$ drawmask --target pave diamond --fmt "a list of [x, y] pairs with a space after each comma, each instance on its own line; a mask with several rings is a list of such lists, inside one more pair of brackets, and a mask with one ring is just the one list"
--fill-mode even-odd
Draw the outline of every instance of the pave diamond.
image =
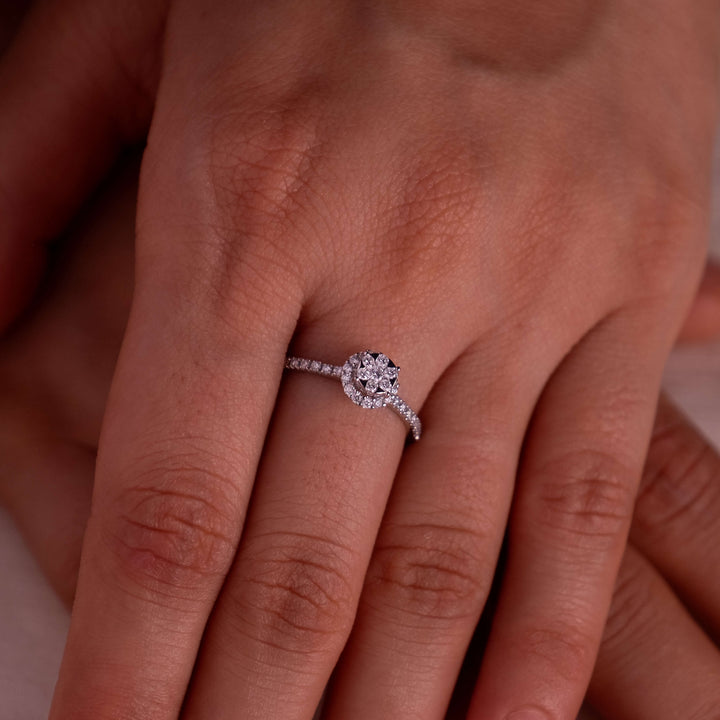
[[362, 407], [369, 408], [378, 408], [383, 406], [388, 398], [398, 393], [398, 375], [399, 369], [388, 357], [381, 353], [369, 351], [364, 351], [351, 356], [342, 368], [341, 379], [345, 393], [354, 402]]
[[354, 403], [363, 408], [376, 408], [389, 407], [409, 425], [413, 440], [419, 440], [422, 432], [422, 425], [418, 416], [398, 395], [398, 378], [399, 368], [384, 354], [367, 350], [352, 356], [341, 366], [333, 365], [315, 360], [297, 357], [286, 357], [285, 368], [312, 373], [340, 379], [345, 393]]

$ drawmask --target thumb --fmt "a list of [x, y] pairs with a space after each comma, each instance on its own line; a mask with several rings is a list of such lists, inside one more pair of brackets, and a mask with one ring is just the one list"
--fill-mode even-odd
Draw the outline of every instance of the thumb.
[[6, 327], [26, 304], [44, 268], [47, 242], [59, 233], [114, 160], [123, 145], [141, 141], [150, 120], [160, 64], [160, 42], [165, 16], [164, 0], [98, 0], [53, 0], [38, 3], [30, 12], [16, 38], [0, 64], [0, 280], [0, 330]]

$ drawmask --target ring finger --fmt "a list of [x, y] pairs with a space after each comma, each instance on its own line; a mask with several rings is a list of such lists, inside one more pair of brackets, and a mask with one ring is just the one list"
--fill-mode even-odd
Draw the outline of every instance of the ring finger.
[[579, 342], [551, 378], [537, 407], [525, 444], [509, 535], [508, 563], [497, 610], [469, 716], [475, 718], [511, 718], [521, 720], [575, 716], [580, 706], [585, 686], [589, 680], [611, 598], [611, 592], [626, 540], [660, 382], [663, 354], [668, 339], [653, 317], [655, 311], [624, 308], [608, 316]]

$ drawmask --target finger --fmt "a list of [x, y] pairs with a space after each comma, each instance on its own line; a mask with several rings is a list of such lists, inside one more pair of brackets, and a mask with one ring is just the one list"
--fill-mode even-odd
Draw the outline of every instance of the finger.
[[512, 497], [516, 463], [528, 418], [546, 375], [540, 375], [541, 362], [528, 362], [521, 353], [509, 353], [517, 362], [490, 358], [477, 348], [458, 359], [435, 386], [422, 412], [427, 427], [421, 442], [407, 450], [400, 465], [365, 580], [354, 627], [334, 676], [322, 717], [332, 720], [363, 720], [367, 717], [421, 720], [444, 717], [469, 642], [488, 595]]
[[662, 368], [663, 349], [669, 339], [658, 337], [657, 325], [636, 312], [619, 311], [600, 323], [575, 347], [550, 380], [539, 403], [527, 436], [510, 527], [508, 562], [497, 613], [469, 715], [471, 719], [543, 720], [576, 717], [592, 670], [624, 545], [653, 417]]
[[153, 47], [162, 28], [164, 3], [158, 1], [122, 3], [110, 2], [93, 3], [81, 0], [36, 3], [0, 65], [0, 203], [0, 329], [12, 320], [26, 301], [45, 265], [45, 244], [62, 229], [93, 186], [110, 166], [122, 145], [140, 140], [145, 133], [152, 107], [159, 60]]
[[[158, 720], [178, 716], [208, 615], [233, 558], [284, 361], [286, 348], [295, 326], [300, 302], [292, 294], [295, 281], [275, 270], [259, 272], [249, 259], [230, 269], [227, 256], [195, 224], [184, 228], [161, 222], [150, 240], [140, 232], [138, 269], [134, 302], [105, 417], [98, 458], [92, 515], [86, 533], [72, 624], [51, 714], [53, 720], [92, 718], [96, 720], [145, 713]], [[181, 188], [171, 199], [181, 207], [190, 188]], [[171, 253], [153, 255], [146, 247], [172, 248]], [[157, 213], [158, 202], [147, 202]]]
[[679, 336], [679, 340], [687, 342], [707, 341], [720, 335], [720, 267], [716, 261], [710, 258], [708, 262], [696, 296], [691, 306]]
[[616, 720], [674, 720], [678, 718], [692, 718], [696, 720], [715, 720], [720, 706], [720, 652], [695, 622], [654, 567], [630, 545], [623, 560], [589, 693], [589, 700], [607, 717]]
[[[344, 394], [339, 381], [295, 373], [286, 378], [279, 400], [238, 555], [206, 635], [185, 713], [188, 720], [209, 719], [228, 716], [232, 708], [242, 707], [246, 718], [301, 720], [311, 718], [351, 629], [370, 554], [407, 433], [407, 426], [387, 407], [370, 411], [355, 406]], [[396, 351], [387, 350], [401, 366], [402, 398], [416, 407], [433, 382], [434, 363], [413, 363], [418, 348], [406, 345]], [[294, 355], [324, 360], [322, 348], [332, 343], [351, 349], [365, 333], [357, 326], [357, 338], [344, 338], [340, 332], [320, 332], [328, 341], [315, 343], [301, 332]], [[392, 337], [378, 339], [385, 349], [398, 346]]]
[[636, 505], [631, 534], [632, 541], [653, 563], [716, 638], [720, 640], [720, 573], [714, 571], [720, 566], [720, 457], [683, 414], [664, 397], [659, 404], [656, 422]]

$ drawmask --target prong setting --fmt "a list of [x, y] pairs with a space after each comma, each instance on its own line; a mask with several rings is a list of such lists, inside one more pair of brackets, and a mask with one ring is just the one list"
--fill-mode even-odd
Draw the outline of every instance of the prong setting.
[[399, 368], [384, 354], [367, 350], [351, 356], [342, 367], [341, 381], [346, 395], [357, 405], [368, 409], [384, 407], [389, 397], [397, 395], [399, 388], [398, 378]]

